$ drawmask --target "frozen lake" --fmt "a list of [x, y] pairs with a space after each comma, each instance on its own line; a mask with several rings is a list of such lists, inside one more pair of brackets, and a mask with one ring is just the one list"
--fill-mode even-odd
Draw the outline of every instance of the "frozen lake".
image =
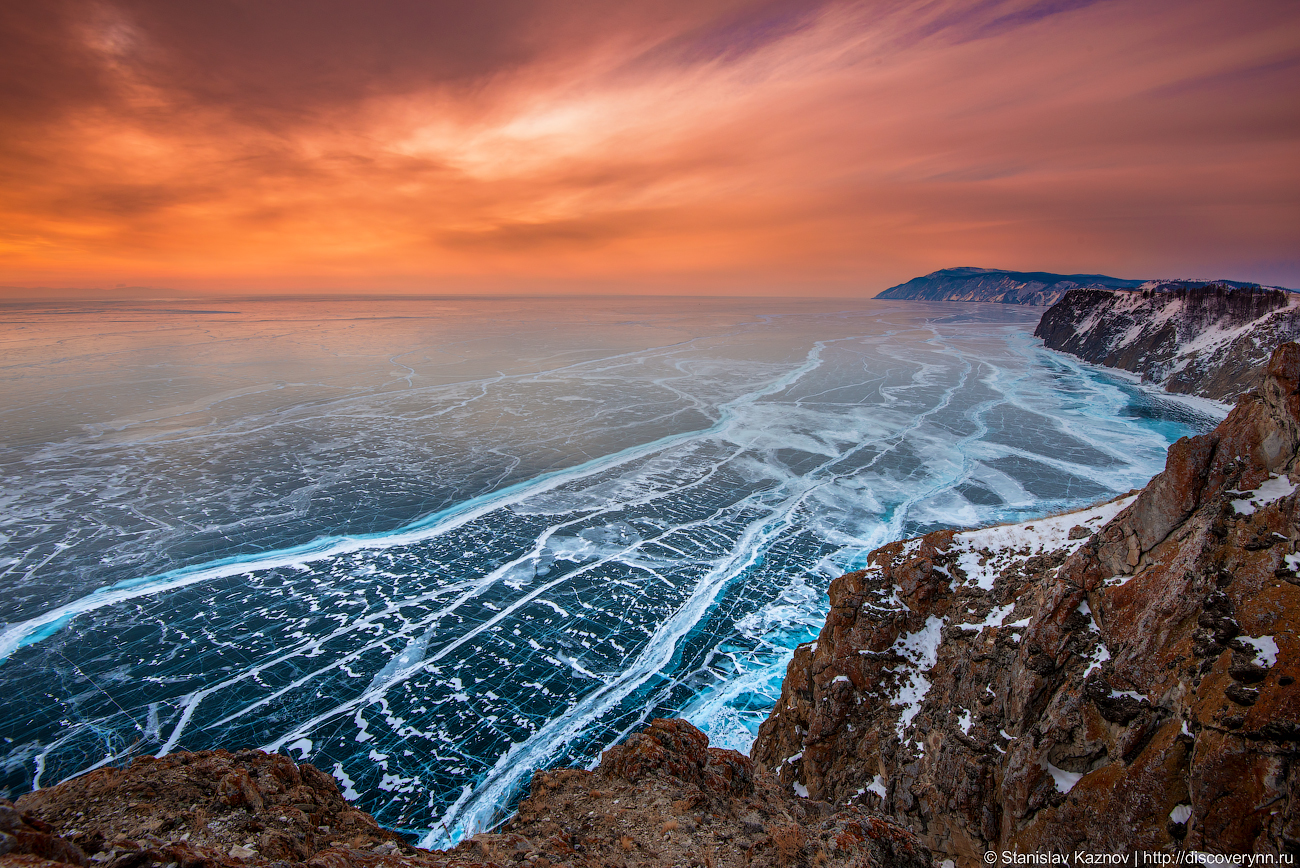
[[214, 747], [276, 749], [328, 771], [382, 823], [438, 845], [491, 825], [540, 765], [584, 763], [652, 716], [685, 716], [720, 744], [745, 750], [776, 696], [792, 647], [815, 636], [825, 614], [825, 585], [881, 543], [939, 528], [1024, 519], [1089, 503], [1142, 485], [1162, 467], [1168, 443], [1215, 421], [1048, 351], [1031, 334], [1042, 310], [1010, 306], [831, 300], [565, 299], [231, 301], [1, 306], [0, 459], [5, 479], [0, 513], [2, 789], [10, 796], [132, 755]]

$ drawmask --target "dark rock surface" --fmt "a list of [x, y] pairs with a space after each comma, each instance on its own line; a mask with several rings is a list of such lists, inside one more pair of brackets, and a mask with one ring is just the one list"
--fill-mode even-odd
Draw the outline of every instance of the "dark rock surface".
[[1300, 338], [1300, 296], [1277, 289], [1244, 288], [1215, 284], [1197, 287], [1159, 286], [1138, 291], [1072, 290], [1044, 314], [1035, 333], [1050, 348], [1078, 356], [1087, 361], [1129, 371], [1174, 393], [1193, 394], [1221, 401], [1231, 401], [1258, 385], [1260, 373], [1273, 350], [1284, 342]]
[[870, 805], [908, 824], [941, 857], [974, 866], [987, 850], [1112, 852], [1197, 850], [1224, 853], [1300, 853], [1300, 591], [1296, 481], [1300, 481], [1300, 345], [1286, 344], [1274, 352], [1260, 390], [1244, 397], [1215, 432], [1175, 443], [1164, 471], [1104, 524], [1098, 510], [1036, 523], [964, 533], [943, 532], [878, 549], [867, 568], [831, 583], [831, 612], [818, 640], [798, 649], [788, 669], [779, 704], [762, 728], [751, 755], [777, 772], [784, 786], [803, 785], [813, 799]]
[[1042, 272], [1018, 272], [995, 269], [961, 267], [940, 270], [887, 289], [875, 297], [882, 299], [902, 299], [936, 301], [968, 301], [1047, 306], [1054, 305], [1067, 291], [1083, 287], [1134, 288], [1143, 282], [1089, 274], [1066, 275]]

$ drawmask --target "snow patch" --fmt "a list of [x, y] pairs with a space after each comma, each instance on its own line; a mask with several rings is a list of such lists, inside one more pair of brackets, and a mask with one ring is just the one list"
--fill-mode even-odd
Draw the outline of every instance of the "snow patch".
[[911, 664], [910, 670], [893, 700], [894, 704], [902, 706], [897, 725], [897, 731], [901, 741], [904, 732], [919, 711], [921, 704], [932, 683], [922, 674], [935, 666], [944, 619], [932, 615], [927, 617], [926, 624], [918, 631], [901, 636], [890, 649]]
[[1251, 515], [1258, 509], [1294, 493], [1297, 487], [1287, 476], [1275, 475], [1266, 480], [1258, 487], [1252, 491], [1246, 492], [1232, 492], [1246, 495], [1242, 498], [1231, 500], [1235, 512], [1240, 515]]
[[1110, 698], [1131, 698], [1140, 702], [1146, 702], [1150, 703], [1150, 700], [1145, 696], [1134, 691], [1120, 691], [1112, 689], [1109, 695]]
[[807, 788], [801, 783], [796, 781], [793, 785], [794, 792], [801, 798], [808, 798], [809, 794]]
[[1088, 629], [1093, 632], [1101, 632], [1094, 617], [1087, 599], [1082, 600], [1076, 610], [1089, 619]]
[[1192, 813], [1192, 807], [1188, 804], [1177, 804], [1171, 811], [1169, 817], [1172, 822], [1176, 824], [1186, 824], [1190, 818]]
[[1013, 563], [1028, 557], [1060, 550], [1072, 552], [1084, 544], [1087, 538], [1069, 540], [1069, 531], [1078, 524], [1108, 522], [1135, 499], [1135, 495], [1095, 506], [1089, 509], [1018, 524], [1002, 525], [959, 533], [954, 536], [951, 551], [957, 554], [957, 563], [968, 583], [987, 591], [993, 590], [995, 577]]
[[540, 597], [537, 597], [534, 602], [550, 607], [559, 615], [563, 617], [571, 617], [569, 612], [554, 602]]
[[1254, 664], [1267, 668], [1271, 668], [1276, 664], [1279, 651], [1278, 647], [1272, 635], [1258, 637], [1242, 636], [1237, 637], [1242, 641], [1255, 649]]
[[1098, 642], [1089, 659], [1089, 664], [1083, 675], [1082, 680], [1086, 680], [1092, 671], [1101, 667], [1101, 665], [1111, 659], [1109, 652], [1104, 643]]
[[1048, 761], [1044, 761], [1046, 770], [1050, 773], [1053, 779], [1057, 790], [1062, 793], [1068, 793], [1079, 780], [1084, 776], [1083, 773], [1077, 773], [1066, 771], [1056, 767]]
[[1004, 606], [994, 607], [984, 621], [958, 624], [956, 626], [964, 630], [979, 632], [985, 627], [998, 627], [1002, 626], [1007, 616], [1014, 610], [1015, 604], [1011, 603]]

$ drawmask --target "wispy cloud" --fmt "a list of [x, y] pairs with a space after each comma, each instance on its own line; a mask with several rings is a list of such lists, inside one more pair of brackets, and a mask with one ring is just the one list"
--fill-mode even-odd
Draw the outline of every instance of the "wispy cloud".
[[1144, 275], [1214, 273], [1295, 283], [1300, 176], [1294, 157], [1300, 122], [1295, 100], [1300, 19], [1290, 3], [1016, 1], [842, 3], [377, 3], [177, 4], [140, 2], [65, 2], [0, 20], [13, 48], [2, 74], [17, 83], [0, 102], [10, 135], [0, 146], [0, 268], [4, 282], [171, 282], [191, 286], [515, 290], [556, 286], [728, 292], [863, 292], [938, 266], [974, 264]]

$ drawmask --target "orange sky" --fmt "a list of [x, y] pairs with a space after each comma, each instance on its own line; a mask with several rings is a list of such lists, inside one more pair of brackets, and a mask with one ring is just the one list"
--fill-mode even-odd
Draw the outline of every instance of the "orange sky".
[[941, 267], [961, 265], [1146, 277], [1229, 277], [1300, 287], [1300, 6], [1293, 0], [931, 0], [846, 3], [781, 0], [604, 0], [274, 0], [44, 0], [0, 9], [0, 284], [23, 286], [153, 285], [205, 291], [654, 292], [864, 295]]

